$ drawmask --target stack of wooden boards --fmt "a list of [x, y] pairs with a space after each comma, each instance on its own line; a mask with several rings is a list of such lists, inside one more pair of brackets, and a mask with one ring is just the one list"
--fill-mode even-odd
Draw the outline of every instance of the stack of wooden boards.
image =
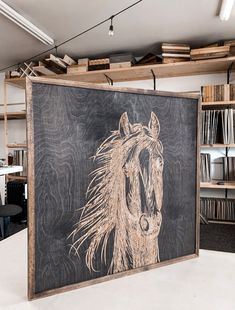
[[66, 73], [68, 67], [75, 64], [76, 62], [70, 56], [66, 55], [62, 58], [55, 56], [52, 54], [50, 54], [49, 58], [47, 58], [43, 61], [39, 61], [39, 65], [33, 67], [35, 71], [43, 75], [47, 75], [60, 74]]
[[221, 101], [234, 101], [235, 99], [235, 84], [225, 84], [221, 85], [212, 85], [202, 86], [201, 89], [202, 98], [202, 102], [212, 102], [210, 103]]
[[230, 52], [230, 46], [228, 45], [224, 45], [226, 46], [216, 46], [200, 48], [196, 49], [192, 49], [190, 53], [191, 59], [192, 60], [200, 60], [209, 59], [220, 58], [224, 57], [229, 56]]
[[166, 43], [162, 43], [161, 47], [162, 51], [162, 63], [167, 64], [169, 63], [182, 62], [190, 60], [190, 46], [187, 44], [182, 44]]
[[67, 73], [70, 74], [74, 74], [82, 72], [98, 70], [113, 69], [123, 68], [130, 67], [134, 64], [135, 64], [135, 59], [132, 53], [122, 53], [120, 54], [114, 54], [112, 55], [108, 58], [102, 58], [98, 59], [90, 60], [87, 58], [80, 59], [78, 60], [78, 64], [73, 65], [67, 68]]
[[45, 59], [36, 63], [35, 62], [25, 63], [16, 70], [12, 71], [6, 73], [6, 78], [32, 76], [64, 74], [77, 74], [89, 71], [126, 68], [136, 65], [148, 65], [158, 63], [168, 64], [193, 60], [202, 60], [216, 58], [226, 57], [230, 55], [235, 55], [235, 40], [229, 40], [225, 41], [221, 41], [202, 48], [191, 49], [189, 45], [184, 43], [162, 43], [161, 48], [162, 52], [160, 56], [154, 52], [150, 52], [137, 60], [135, 58], [132, 53], [128, 52], [123, 53], [113, 54], [108, 57], [96, 59], [81, 58], [76, 61], [66, 54], [63, 58], [51, 54]]

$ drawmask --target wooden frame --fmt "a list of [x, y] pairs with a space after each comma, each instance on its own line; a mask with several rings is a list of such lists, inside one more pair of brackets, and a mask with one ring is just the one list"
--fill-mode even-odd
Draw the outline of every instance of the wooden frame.
[[199, 125], [201, 106], [200, 99], [198, 102], [197, 136], [196, 157], [196, 204], [195, 208], [196, 212], [195, 216], [196, 220], [195, 245], [195, 253], [161, 262], [125, 271], [78, 283], [64, 286], [59, 288], [53, 289], [38, 293], [35, 293], [35, 203], [34, 154], [34, 125], [32, 101], [32, 86], [34, 83], [84, 88], [85, 89], [90, 89], [112, 91], [125, 93], [142, 94], [186, 98], [199, 99], [199, 96], [191, 94], [167, 92], [162, 92], [150, 90], [123, 88], [118, 88], [110, 86], [101, 86], [70, 81], [66, 81], [48, 78], [27, 78], [26, 81], [27, 107], [27, 120], [28, 158], [28, 296], [29, 300], [42, 297], [49, 296], [56, 293], [65, 292], [65, 291], [78, 288], [121, 277], [124, 275], [130, 275], [142, 271], [148, 270], [173, 263], [182, 261], [196, 257], [199, 255], [199, 226], [200, 222], [199, 205], [200, 200], [199, 195], [200, 184], [199, 179], [200, 150], [199, 137]]

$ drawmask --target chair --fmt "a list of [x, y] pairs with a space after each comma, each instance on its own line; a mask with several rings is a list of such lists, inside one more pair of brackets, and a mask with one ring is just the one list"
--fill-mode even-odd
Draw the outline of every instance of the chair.
[[10, 217], [21, 213], [22, 212], [22, 208], [20, 206], [11, 204], [2, 205], [2, 201], [1, 196], [0, 194], [0, 227], [1, 235], [3, 239], [9, 235], [8, 228], [10, 221]]

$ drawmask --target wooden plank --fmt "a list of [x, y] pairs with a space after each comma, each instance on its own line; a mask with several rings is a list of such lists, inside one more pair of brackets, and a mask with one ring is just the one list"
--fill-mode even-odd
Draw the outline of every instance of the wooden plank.
[[201, 130], [200, 126], [201, 112], [201, 96], [199, 101], [198, 99], [198, 104], [197, 123], [197, 138], [196, 157], [196, 182], [197, 186], [196, 191], [196, 228], [197, 226], [196, 233], [196, 254], [199, 255], [200, 243], [200, 172], [199, 174], [200, 168], [200, 134]]
[[47, 76], [48, 75], [56, 75], [53, 71], [44, 66], [40, 65], [42, 66], [34, 66], [33, 68], [35, 71]]
[[142, 89], [134, 88], [120, 87], [116, 87], [105, 85], [98, 85], [87, 83], [60, 79], [60, 80], [47, 77], [32, 77], [28, 78], [30, 79], [32, 83], [46, 84], [53, 85], [58, 85], [72, 87], [76, 87], [88, 89], [93, 89], [111, 91], [133, 93], [140, 94], [164, 96], [168, 96], [182, 98], [186, 98], [199, 99], [200, 97], [201, 96], [197, 93], [191, 92], [171, 92], [161, 91]]
[[10, 85], [21, 88], [25, 89], [26, 78], [7, 78], [9, 79], [5, 79], [5, 83], [9, 85]]
[[11, 175], [7, 175], [8, 180], [18, 180], [27, 181], [27, 176], [21, 176]]
[[56, 294], [67, 292], [67, 291], [81, 288], [89, 286], [108, 281], [120, 278], [124, 276], [130, 276], [137, 273], [146, 271], [150, 270], [164, 266], [167, 266], [172, 264], [181, 262], [200, 257], [196, 254], [191, 254], [186, 256], [178, 258], [173, 259], [155, 264], [130, 270], [129, 270], [115, 274], [104, 276], [104, 277], [91, 280], [82, 283], [78, 283], [55, 289], [46, 291], [46, 292], [34, 294], [28, 299], [31, 300], [47, 297]]
[[229, 105], [233, 104], [231, 105], [235, 104], [235, 101], [217, 101], [215, 102], [202, 102], [202, 106], [218, 105]]
[[[24, 111], [20, 112], [7, 112], [6, 115], [7, 120], [11, 120], [24, 119], [26, 118], [26, 112], [22, 112]], [[4, 115], [5, 115], [4, 113], [0, 113], [0, 120], [4, 120]]]
[[7, 117], [7, 85], [4, 81], [4, 87], [3, 85], [4, 89], [3, 90], [4, 92], [3, 97], [4, 95], [3, 101], [4, 99], [4, 111], [3, 115], [4, 119], [4, 142], [6, 163], [8, 166], [8, 151], [7, 147], [8, 139], [8, 134]]
[[[201, 182], [200, 184], [200, 188], [204, 188], [219, 189], [235, 189], [235, 182], [224, 182], [224, 184], [218, 184], [215, 182]], [[221, 182], [223, 182], [222, 180]]]
[[233, 148], [235, 147], [235, 144], [210, 144], [206, 145], [201, 145], [201, 148], [224, 148], [228, 147]]
[[26, 81], [26, 91], [27, 121], [28, 119], [27, 126], [27, 131], [28, 153], [28, 185], [27, 190], [28, 188], [28, 298], [29, 300], [33, 299], [35, 290], [35, 214], [34, 193], [35, 189], [34, 166], [34, 128], [32, 105], [32, 83], [28, 78]]
[[209, 223], [221, 224], [234, 225], [235, 225], [235, 222], [230, 221], [216, 220], [208, 220]]
[[[92, 83], [107, 83], [106, 79], [105, 74], [111, 78], [115, 82], [131, 81], [147, 79], [152, 79], [152, 70], [158, 79], [162, 78], [206, 74], [219, 73], [226, 72], [228, 67], [231, 63], [235, 61], [235, 56], [229, 57], [214, 59], [194, 61], [190, 61], [177, 63], [165, 64], [159, 64], [139, 66], [127, 68], [123, 68], [102, 70], [93, 71], [70, 75], [66, 74], [62, 74], [53, 76], [53, 78], [60, 79], [83, 82]], [[25, 88], [25, 79], [15, 78], [10, 79], [6, 79], [6, 83]]]
[[7, 147], [10, 148], [27, 148], [27, 145], [25, 144], [7, 144]]

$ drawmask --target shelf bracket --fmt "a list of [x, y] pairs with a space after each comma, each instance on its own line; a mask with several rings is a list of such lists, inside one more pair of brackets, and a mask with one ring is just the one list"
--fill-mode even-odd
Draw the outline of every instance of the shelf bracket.
[[227, 84], [230, 84], [230, 77], [231, 75], [234, 62], [232, 62], [229, 66], [227, 70]]
[[105, 78], [106, 77], [108, 84], [113, 86], [113, 81], [108, 75], [104, 74]]
[[153, 87], [155, 91], [156, 89], [156, 77], [154, 72], [151, 68], [151, 72], [153, 77]]

